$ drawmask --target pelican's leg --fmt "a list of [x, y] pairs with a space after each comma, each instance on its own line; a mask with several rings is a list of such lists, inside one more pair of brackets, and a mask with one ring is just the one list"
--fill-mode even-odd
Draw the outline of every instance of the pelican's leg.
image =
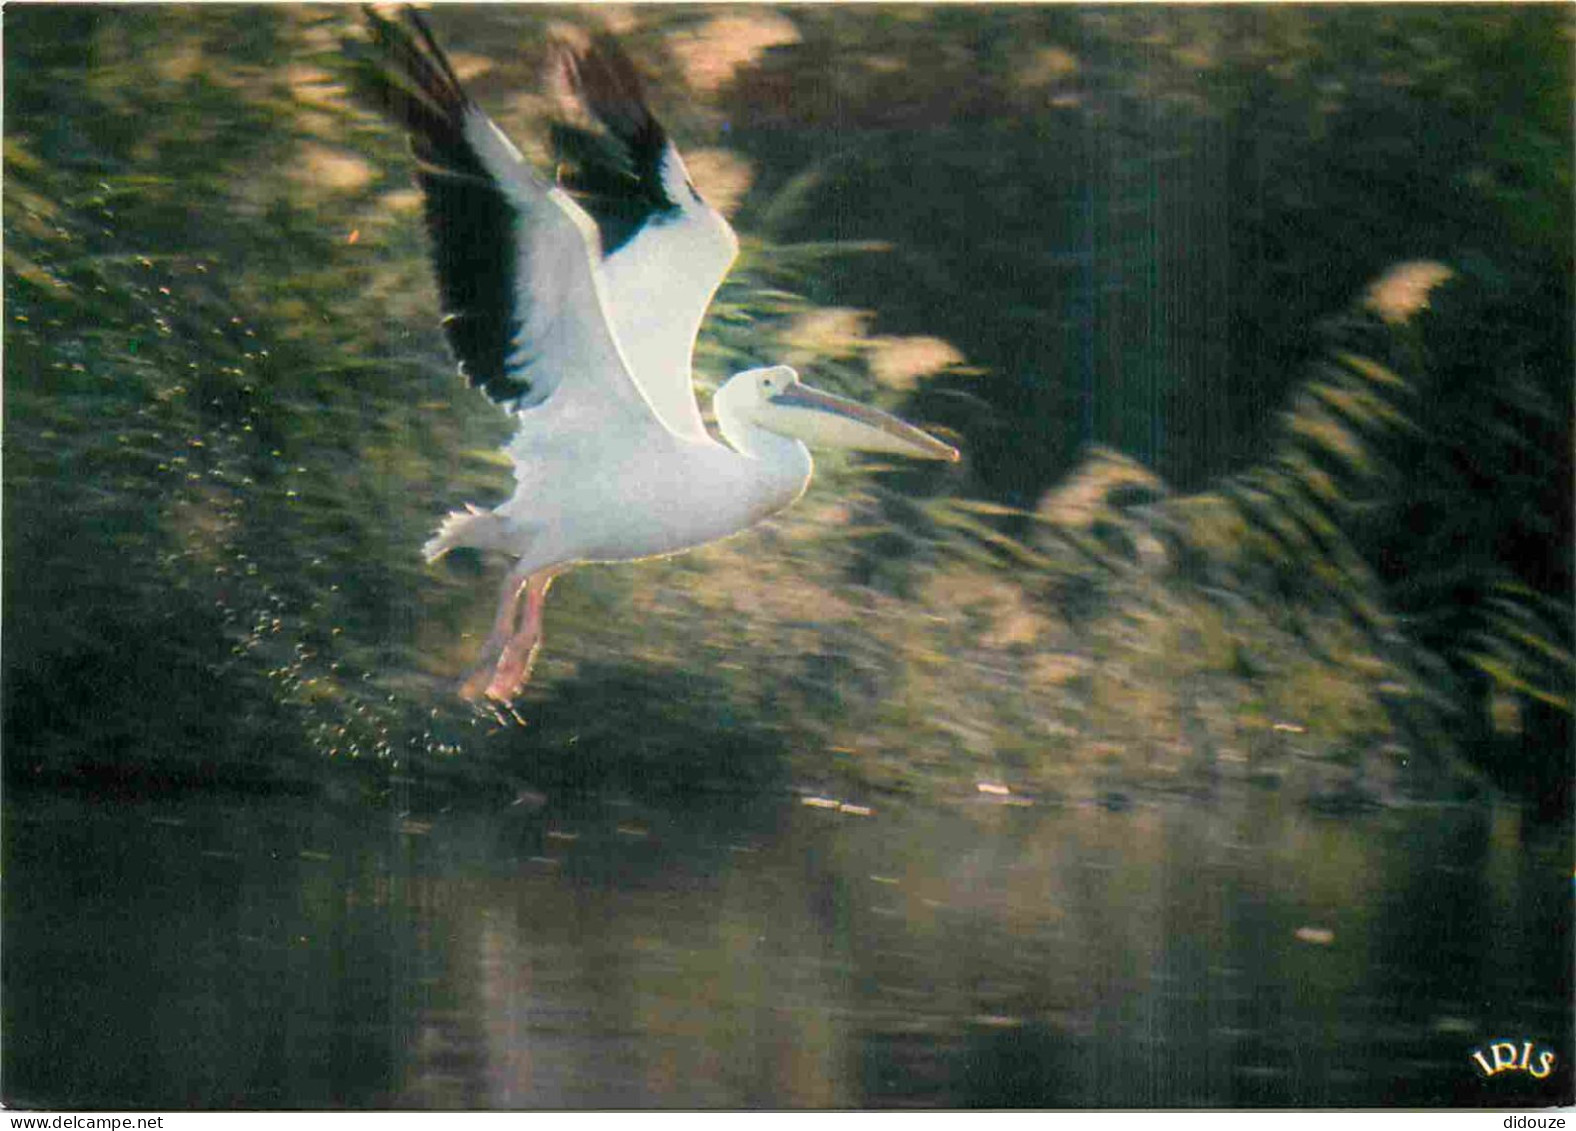
[[492, 676], [493, 670], [512, 632], [517, 616], [517, 608], [522, 598], [529, 575], [511, 573], [504, 583], [499, 608], [489, 635], [482, 645], [476, 667], [466, 676], [459, 689], [460, 695], [468, 701], [479, 698]]
[[474, 700], [482, 696], [503, 702], [513, 699], [526, 683], [541, 637], [543, 607], [548, 589], [557, 571], [542, 570], [533, 574], [511, 573], [505, 583], [503, 596], [492, 630], [483, 645], [478, 666], [465, 680], [460, 691], [463, 697]]
[[556, 574], [551, 571], [542, 571], [528, 577], [518, 594], [519, 622], [504, 647], [486, 689], [487, 697], [504, 702], [512, 700], [527, 682], [542, 636], [543, 610], [546, 594]]

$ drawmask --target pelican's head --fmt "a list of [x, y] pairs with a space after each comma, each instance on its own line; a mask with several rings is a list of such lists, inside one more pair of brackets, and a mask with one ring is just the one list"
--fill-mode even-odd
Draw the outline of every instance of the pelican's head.
[[781, 365], [741, 372], [728, 381], [713, 399], [718, 423], [726, 439], [738, 450], [747, 451], [752, 447], [748, 433], [755, 429], [798, 440], [813, 446], [899, 454], [913, 458], [958, 461], [957, 449], [881, 410], [821, 391], [801, 383], [794, 368]]

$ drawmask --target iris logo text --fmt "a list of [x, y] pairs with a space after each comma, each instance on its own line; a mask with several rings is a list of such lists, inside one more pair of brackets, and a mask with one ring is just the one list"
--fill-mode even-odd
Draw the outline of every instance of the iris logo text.
[[1484, 1076], [1489, 1077], [1502, 1073], [1516, 1071], [1524, 1072], [1538, 1079], [1547, 1078], [1552, 1072], [1557, 1059], [1553, 1051], [1536, 1049], [1533, 1041], [1522, 1041], [1519, 1046], [1514, 1041], [1502, 1040], [1487, 1045], [1486, 1056], [1484, 1049], [1475, 1049], [1470, 1054]]

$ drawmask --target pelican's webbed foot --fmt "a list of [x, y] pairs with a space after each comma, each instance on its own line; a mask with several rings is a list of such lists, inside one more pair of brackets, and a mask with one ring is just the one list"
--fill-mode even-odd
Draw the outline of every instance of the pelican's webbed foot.
[[466, 678], [460, 688], [461, 696], [472, 701], [484, 698], [505, 703], [517, 697], [527, 683], [541, 640], [545, 597], [555, 575], [554, 571], [545, 570], [522, 577], [512, 573], [505, 584], [505, 591], [493, 629], [483, 646], [478, 665]]

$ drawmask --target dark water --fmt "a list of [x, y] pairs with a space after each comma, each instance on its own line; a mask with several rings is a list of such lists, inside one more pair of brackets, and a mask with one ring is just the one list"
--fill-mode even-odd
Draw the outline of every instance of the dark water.
[[[781, 797], [709, 809], [666, 809], [620, 796], [538, 797], [496, 810], [414, 815], [341, 811], [304, 801], [99, 803], [12, 793], [6, 823], [4, 1091], [8, 1103], [77, 1107], [698, 1107], [1450, 1105], [1550, 1103], [1570, 1093], [1570, 870], [1562, 837], [1528, 833], [1512, 811], [1429, 809], [1334, 820], [1257, 794], [1218, 803], [1155, 801], [1120, 810], [989, 805], [947, 814], [897, 807], [862, 813]], [[1500, 1037], [1555, 1052], [1558, 1069], [1541, 1082], [1518, 1070], [1485, 1080], [1469, 1053]]]

